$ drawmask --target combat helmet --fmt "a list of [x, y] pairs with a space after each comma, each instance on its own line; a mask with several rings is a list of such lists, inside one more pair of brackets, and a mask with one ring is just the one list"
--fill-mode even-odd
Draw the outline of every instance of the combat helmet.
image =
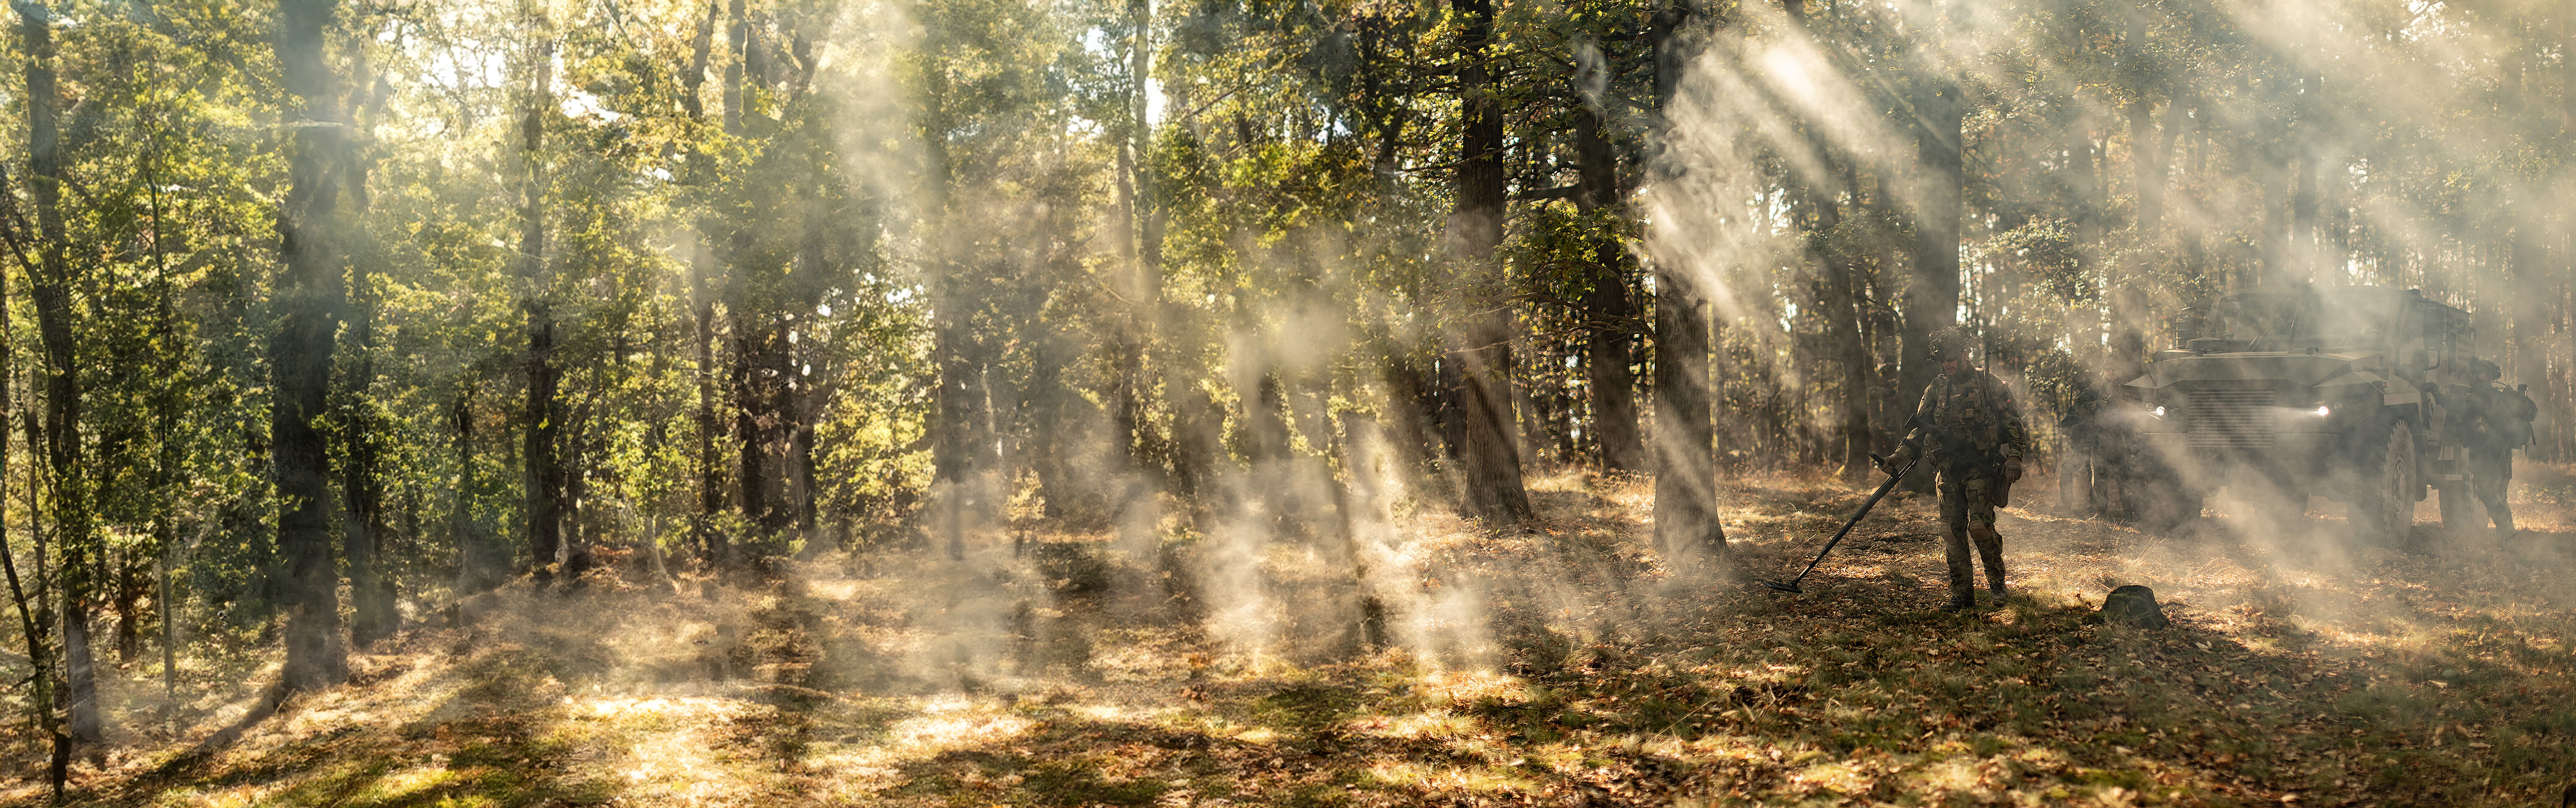
[[1973, 334], [1963, 326], [1953, 325], [1937, 329], [1927, 335], [1928, 357], [1931, 361], [1966, 360], [1969, 347], [1973, 341]]
[[2470, 369], [2474, 378], [2481, 382], [2491, 382], [2501, 378], [2501, 368], [2494, 362], [2484, 359], [2475, 359]]

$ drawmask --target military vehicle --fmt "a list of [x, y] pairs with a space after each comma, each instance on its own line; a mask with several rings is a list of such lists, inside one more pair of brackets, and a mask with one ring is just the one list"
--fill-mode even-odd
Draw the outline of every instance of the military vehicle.
[[2123, 472], [2132, 510], [2148, 530], [2169, 530], [2198, 515], [2206, 498], [2214, 495], [2301, 515], [2311, 494], [2347, 503], [2351, 524], [2363, 541], [2390, 542], [2405, 536], [2418, 503], [2437, 490], [2445, 523], [2472, 519], [2460, 430], [2445, 430], [2447, 417], [2478, 382], [2472, 375], [2473, 338], [2468, 312], [2424, 298], [2419, 291], [2363, 286], [2301, 286], [2240, 293], [2176, 318], [2172, 346], [2153, 355], [2143, 374], [2122, 387], [2123, 405], [2104, 413], [2105, 427], [2124, 433], [2129, 465]]

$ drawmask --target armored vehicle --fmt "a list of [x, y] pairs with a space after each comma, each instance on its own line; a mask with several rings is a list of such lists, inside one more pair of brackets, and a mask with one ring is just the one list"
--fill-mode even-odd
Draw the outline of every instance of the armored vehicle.
[[2478, 382], [2472, 375], [2473, 339], [2468, 312], [2426, 299], [2417, 291], [2364, 286], [2301, 286], [2231, 295], [2206, 310], [2189, 310], [2176, 320], [2172, 347], [2155, 353], [2139, 377], [2126, 383], [2120, 396], [2127, 404], [2105, 414], [2106, 426], [2126, 433], [2131, 468], [2125, 470], [2133, 510], [2149, 530], [2168, 530], [2200, 512], [2204, 499], [2217, 494], [2297, 517], [2312, 494], [2346, 503], [2358, 539], [2383, 542], [2402, 538], [2411, 527], [2416, 504], [2438, 489], [2445, 522], [2470, 519], [2462, 433], [2445, 429], [2447, 416]]

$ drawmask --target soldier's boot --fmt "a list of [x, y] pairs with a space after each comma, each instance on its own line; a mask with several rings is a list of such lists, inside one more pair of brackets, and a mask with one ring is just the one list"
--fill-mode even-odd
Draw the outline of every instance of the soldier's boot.
[[2517, 532], [2510, 507], [2502, 495], [2484, 490], [2477, 492], [2477, 500], [2493, 523], [2495, 534], [2499, 539], [2509, 538]]
[[1999, 533], [1991, 526], [1980, 525], [1971, 528], [1970, 533], [1984, 568], [1992, 600], [1999, 605], [2006, 595], [2006, 574]]
[[1952, 528], [1945, 543], [1945, 552], [1951, 600], [1943, 607], [1945, 611], [1955, 611], [1974, 607], [1973, 587], [1974, 571], [1968, 530], [1961, 528]]

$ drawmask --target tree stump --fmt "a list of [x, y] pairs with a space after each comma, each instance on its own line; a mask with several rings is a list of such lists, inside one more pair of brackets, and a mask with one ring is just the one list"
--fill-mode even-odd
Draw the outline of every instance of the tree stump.
[[2159, 629], [2169, 627], [2172, 622], [2161, 613], [2161, 608], [2150, 588], [2142, 585], [2126, 585], [2114, 589], [2106, 598], [2100, 610], [2103, 619], [2111, 623], [2135, 627]]

